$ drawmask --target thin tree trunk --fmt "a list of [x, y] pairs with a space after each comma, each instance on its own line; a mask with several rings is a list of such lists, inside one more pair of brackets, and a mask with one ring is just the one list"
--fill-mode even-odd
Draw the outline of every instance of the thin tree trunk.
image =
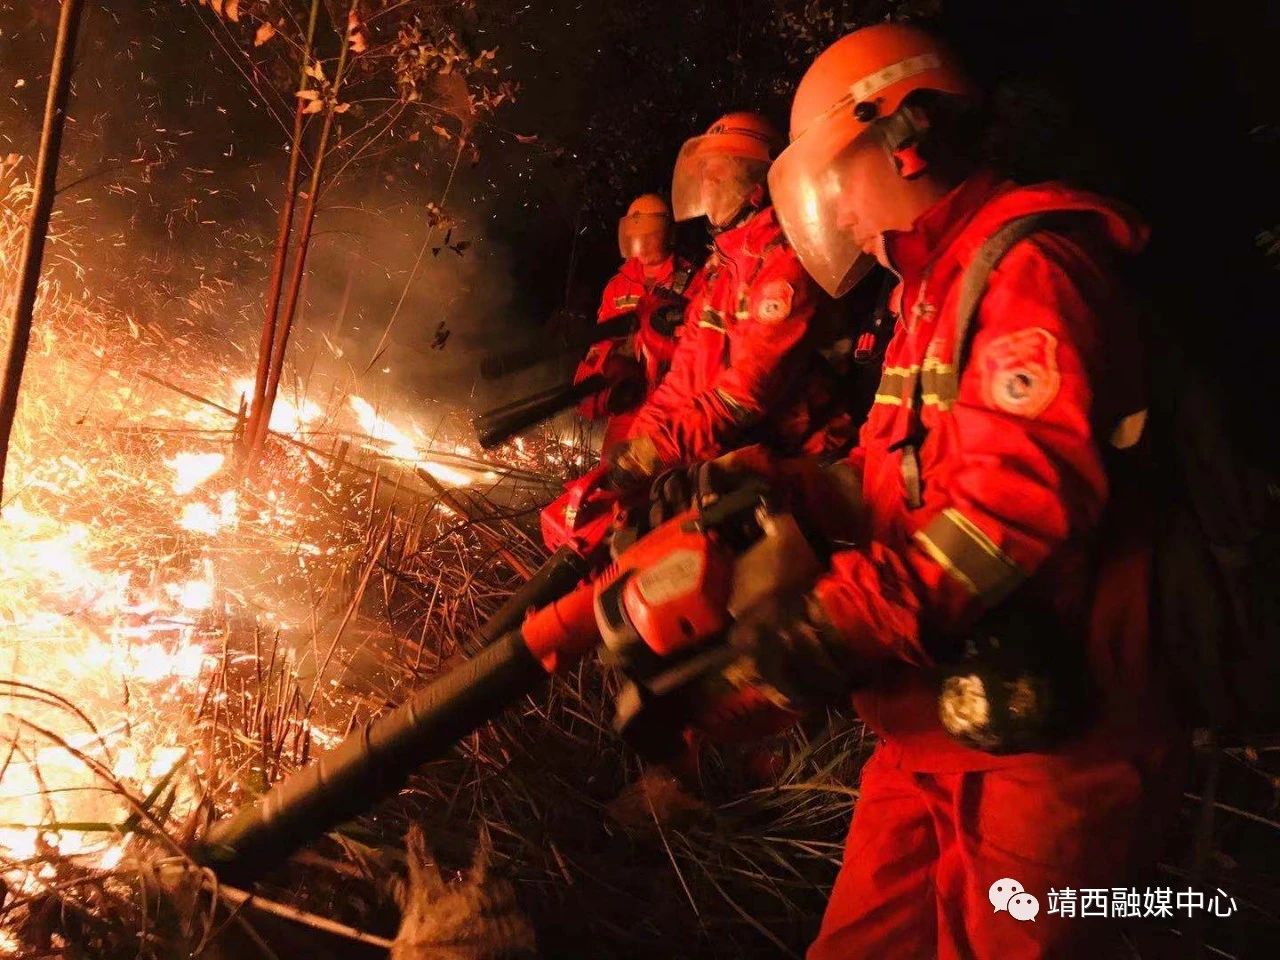
[[[297, 98], [291, 141], [291, 154], [285, 184], [285, 193], [280, 217], [278, 235], [266, 302], [253, 395], [250, 404], [250, 412], [242, 443], [245, 450], [249, 449], [256, 434], [256, 425], [262, 414], [286, 266], [299, 178], [306, 101]], [[300, 73], [299, 91], [307, 89], [309, 79], [306, 72], [311, 56], [321, 0], [312, 0], [309, 20]]]
[[[342, 47], [335, 73], [330, 102], [326, 106], [324, 122], [316, 150], [306, 205], [303, 212], [293, 269], [283, 315], [277, 324], [262, 412], [254, 426], [252, 438], [252, 456], [257, 457], [265, 440], [271, 413], [276, 397], [291, 329], [297, 308], [316, 211], [325, 160], [336, 114], [335, 110], [344, 79], [350, 46], [343, 23], [340, 27]], [[352, 0], [348, 18], [355, 15], [358, 0]]]
[[15, 302], [9, 347], [0, 393], [0, 499], [3, 495], [3, 481], [9, 445], [30, 338], [33, 316], [50, 216], [56, 193], [56, 179], [73, 65], [72, 61], [83, 7], [83, 0], [63, 0], [46, 104], [30, 217], [19, 267], [19, 286]]

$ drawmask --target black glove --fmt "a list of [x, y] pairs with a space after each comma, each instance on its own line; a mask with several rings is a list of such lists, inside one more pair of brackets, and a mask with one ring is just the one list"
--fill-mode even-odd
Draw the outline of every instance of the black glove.
[[651, 530], [670, 519], [687, 511], [697, 502], [699, 493], [699, 474], [704, 464], [699, 463], [692, 466], [681, 466], [670, 469], [658, 475], [650, 487], [647, 515], [644, 524], [645, 531]]
[[753, 474], [726, 469], [722, 458], [669, 469], [658, 475], [650, 486], [647, 516], [641, 526], [645, 533], [696, 506], [704, 508], [715, 502], [719, 497], [735, 490]]
[[815, 597], [810, 594], [782, 600], [771, 600], [754, 607], [734, 624], [729, 633], [729, 643], [743, 653], [747, 669], [754, 670], [756, 681], [781, 705], [800, 711], [841, 703], [858, 684], [862, 671]]

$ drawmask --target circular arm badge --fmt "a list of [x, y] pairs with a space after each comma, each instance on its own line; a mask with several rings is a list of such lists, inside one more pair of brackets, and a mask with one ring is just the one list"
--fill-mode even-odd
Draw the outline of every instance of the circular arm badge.
[[774, 280], [765, 284], [756, 300], [755, 316], [762, 322], [770, 324], [778, 323], [790, 315], [792, 306], [793, 286], [785, 280]]
[[1044, 412], [1057, 395], [1060, 385], [1060, 377], [1056, 357], [1057, 339], [1044, 328], [1030, 328], [996, 338], [987, 345], [980, 358], [985, 399], [994, 408], [1019, 416], [1035, 418]]

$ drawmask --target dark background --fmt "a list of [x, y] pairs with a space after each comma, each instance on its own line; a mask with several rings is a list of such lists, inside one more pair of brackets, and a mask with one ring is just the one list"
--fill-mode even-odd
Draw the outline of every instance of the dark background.
[[[1141, 268], [1169, 331], [1248, 388], [1266, 382], [1266, 369], [1245, 369], [1273, 355], [1276, 255], [1266, 253], [1266, 235], [1280, 224], [1276, 67], [1277, 6], [1261, 2], [1121, 4], [1092, 0], [1038, 4], [966, 0], [818, 3], [767, 0], [514, 3], [479, 3], [475, 45], [498, 47], [500, 64], [521, 86], [518, 97], [473, 133], [480, 158], [462, 160], [444, 207], [461, 220], [454, 235], [474, 242], [464, 255], [429, 256], [393, 327], [384, 383], [413, 395], [484, 405], [531, 382], [479, 385], [474, 370], [484, 350], [545, 334], [558, 307], [590, 310], [616, 264], [615, 219], [635, 193], [666, 189], [678, 145], [729, 109], [760, 109], [785, 128], [790, 93], [811, 56], [849, 29], [893, 15], [934, 26], [950, 38], [987, 89], [1003, 130], [999, 156], [1024, 179], [1060, 176], [1127, 200], [1150, 221], [1154, 238]], [[287, 138], [231, 63], [229, 34], [210, 29], [208, 10], [178, 0], [91, 2], [79, 57], [59, 216], [89, 251], [81, 260], [95, 289], [127, 297], [139, 322], [160, 323], [194, 298], [210, 324], [252, 328], [263, 289]], [[425, 237], [424, 203], [440, 199], [452, 160], [447, 145], [423, 146], [423, 153], [356, 169], [324, 199], [297, 359], [326, 355], [317, 330], [338, 344], [351, 371], [363, 371]], [[0, 153], [33, 151], [58, 5], [50, 0], [0, 0]], [[681, 245], [697, 256], [706, 238], [694, 225], [682, 230]], [[440, 320], [455, 333], [445, 351], [427, 349]], [[346, 312], [339, 310], [353, 264], [358, 264]]]

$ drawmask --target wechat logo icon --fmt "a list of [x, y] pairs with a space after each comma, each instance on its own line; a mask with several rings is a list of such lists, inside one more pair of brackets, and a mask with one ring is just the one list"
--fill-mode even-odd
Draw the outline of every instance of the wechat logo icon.
[[996, 913], [1004, 911], [1018, 921], [1034, 921], [1040, 909], [1039, 900], [1033, 895], [1025, 892], [1023, 885], [1018, 881], [1011, 878], [1003, 878], [992, 883], [988, 893], [989, 899]]

